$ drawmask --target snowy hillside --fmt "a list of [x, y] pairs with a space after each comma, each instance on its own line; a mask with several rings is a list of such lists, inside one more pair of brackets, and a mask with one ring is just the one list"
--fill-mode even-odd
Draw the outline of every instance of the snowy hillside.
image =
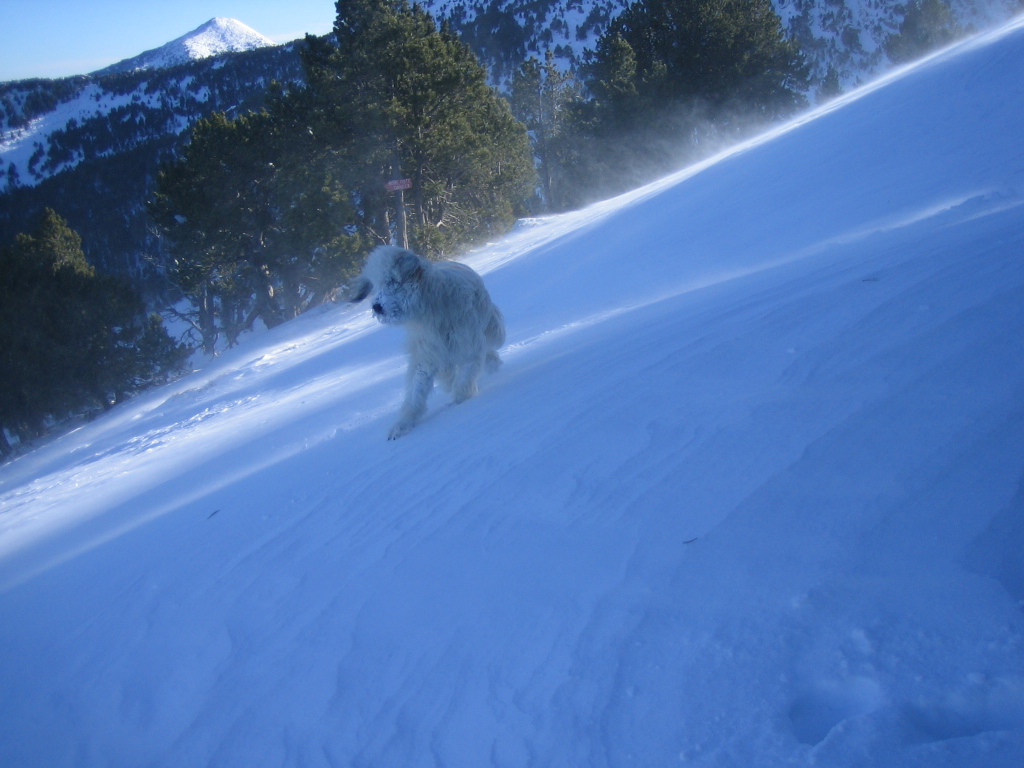
[[90, 75], [60, 80], [31, 80], [0, 84], [0, 194], [20, 186], [29, 187], [78, 166], [83, 160], [121, 155], [148, 141], [172, 143], [199, 118], [215, 110], [233, 113], [261, 108], [269, 82], [293, 83], [302, 76], [296, 45], [276, 46], [241, 23], [230, 19], [215, 19], [186, 36], [163, 47]]
[[[34, 120], [26, 127], [0, 135], [0, 157], [6, 173], [0, 173], [0, 188], [13, 187], [19, 184], [33, 184], [77, 165], [85, 158], [85, 152], [78, 150], [55, 157], [51, 150], [54, 134], [61, 137], [70, 130], [96, 120], [107, 120], [112, 113], [124, 113], [130, 108], [156, 110], [162, 108], [167, 100], [166, 94], [149, 91], [145, 81], [130, 92], [119, 93], [105, 89], [97, 83], [84, 84], [73, 98], [57, 105], [55, 109]], [[179, 133], [188, 126], [188, 120], [178, 117], [169, 124], [160, 128]], [[182, 78], [184, 91], [188, 89], [191, 79]], [[197, 101], [206, 101], [207, 93], [197, 94]]]
[[[0, 193], [20, 185], [30, 186], [79, 164], [90, 152], [67, 138], [97, 125], [122, 124], [149, 137], [181, 134], [203, 110], [181, 104], [185, 100], [202, 104], [209, 99], [210, 89], [195, 83], [197, 72], [181, 72], [169, 87], [160, 87], [158, 81], [167, 79], [162, 72], [142, 75], [132, 83], [110, 75], [164, 69], [228, 53], [248, 51], [277, 45], [236, 19], [214, 18], [191, 32], [163, 46], [94, 72], [91, 76], [54, 81], [33, 80], [8, 84], [0, 96]], [[138, 142], [122, 137], [102, 142], [101, 157], [132, 149]], [[26, 102], [41, 102], [49, 106], [25, 120]], [[269, 77], [249, 84], [250, 90], [265, 89]], [[46, 92], [45, 83], [53, 83], [58, 97]], [[277, 78], [287, 82], [291, 73], [281, 70]], [[70, 144], [55, 151], [54, 144]]]
[[162, 46], [117, 63], [93, 73], [99, 75], [145, 69], [164, 68], [225, 53], [244, 51], [275, 45], [275, 43], [241, 22], [230, 18], [214, 18], [192, 31]]
[[402, 397], [402, 332], [374, 325], [365, 306], [326, 308], [250, 340], [190, 377], [146, 395], [0, 470], [0, 764], [16, 766], [750, 766], [1018, 768], [1024, 756], [1024, 164], [1018, 138], [1024, 99], [1024, 21], [889, 77], [734, 151], [631, 194], [570, 215], [524, 223], [512, 236], [471, 256], [508, 320], [506, 364], [474, 400], [452, 408], [437, 393], [426, 421], [398, 442], [383, 439]]

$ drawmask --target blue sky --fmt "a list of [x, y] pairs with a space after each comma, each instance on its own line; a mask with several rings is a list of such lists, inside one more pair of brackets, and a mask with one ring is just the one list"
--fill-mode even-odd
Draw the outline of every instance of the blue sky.
[[335, 16], [334, 0], [174, 0], [170, 2], [149, 2], [142, 0], [0, 0], [0, 81], [38, 77], [59, 77], [86, 73], [159, 46], [185, 34], [214, 17], [234, 18], [279, 43], [300, 37], [306, 32], [322, 34], [330, 30]]

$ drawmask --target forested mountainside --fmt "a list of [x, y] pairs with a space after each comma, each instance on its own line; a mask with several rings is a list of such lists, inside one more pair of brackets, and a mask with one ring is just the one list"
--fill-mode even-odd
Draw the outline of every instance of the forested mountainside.
[[[293, 82], [302, 78], [297, 42], [290, 45], [220, 55], [168, 68], [0, 83], [0, 244], [9, 242], [17, 232], [30, 230], [45, 206], [57, 210], [82, 237], [87, 258], [99, 268], [129, 274], [139, 280], [152, 275], [150, 266], [164, 258], [164, 251], [147, 218], [144, 203], [161, 160], [172, 157], [187, 142], [195, 120], [218, 110], [234, 116], [262, 106], [270, 81]], [[885, 46], [917, 13], [938, 14], [941, 22], [963, 32], [1003, 20], [1022, 7], [1019, 0], [920, 0], [772, 0], [788, 37], [797, 42], [809, 65], [808, 96], [812, 103], [872, 77], [898, 59]], [[434, 0], [424, 6], [468, 43], [488, 68], [492, 81], [507, 86], [517, 67], [528, 57], [551, 51], [564, 70], [580, 66], [605, 30], [627, 5], [626, 0]]]
[[43, 207], [57, 209], [82, 236], [88, 260], [102, 269], [142, 276], [147, 267], [140, 255], [159, 256], [160, 246], [147, 221], [144, 203], [161, 160], [170, 158], [189, 138], [189, 127], [198, 119], [220, 110], [232, 116], [261, 108], [271, 81], [290, 83], [302, 77], [297, 44], [224, 54], [167, 68], [49, 80], [27, 80], [0, 84], [0, 157], [0, 190], [0, 243], [9, 242], [17, 232], [30, 230]]
[[[557, 57], [568, 64], [578, 64], [613, 19], [629, 4], [629, 0], [435, 0], [426, 4], [437, 18], [448, 21], [500, 77], [509, 75], [524, 57], [552, 49]], [[830, 76], [835, 77], [846, 87], [865, 81], [884, 68], [888, 60], [883, 47], [888, 37], [899, 29], [909, 8], [916, 3], [899, 0], [771, 0], [790, 37], [798, 41], [812, 68], [813, 81], [819, 82]], [[979, 29], [1004, 20], [1022, 8], [1020, 0], [949, 0], [949, 6], [960, 26]]]

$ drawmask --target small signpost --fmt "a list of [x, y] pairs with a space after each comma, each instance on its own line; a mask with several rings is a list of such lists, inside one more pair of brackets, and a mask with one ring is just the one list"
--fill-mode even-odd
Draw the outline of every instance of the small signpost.
[[412, 188], [412, 178], [406, 178], [404, 179], [396, 179], [385, 182], [386, 191], [394, 192], [396, 200], [397, 224], [397, 244], [403, 248], [408, 248], [408, 243], [404, 199], [404, 190]]

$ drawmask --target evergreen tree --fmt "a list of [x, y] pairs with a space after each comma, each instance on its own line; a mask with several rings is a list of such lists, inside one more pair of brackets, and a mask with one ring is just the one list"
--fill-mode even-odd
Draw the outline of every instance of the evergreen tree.
[[580, 90], [572, 73], [563, 73], [557, 66], [552, 52], [548, 51], [543, 64], [535, 57], [528, 58], [512, 76], [508, 97], [513, 113], [526, 127], [531, 138], [540, 178], [543, 209], [550, 210], [558, 209], [562, 202], [561, 189], [564, 183], [559, 174], [569, 132], [573, 106], [581, 100]]
[[[169, 374], [182, 363], [187, 351], [174, 344], [162, 327], [159, 317], [147, 317], [138, 294], [123, 279], [97, 274], [84, 258], [80, 238], [54, 211], [46, 209], [34, 234], [19, 234], [12, 245], [0, 254], [0, 364], [5, 372], [0, 389], [0, 426], [27, 440], [42, 434], [50, 420], [58, 420], [91, 407], [110, 405]], [[0, 452], [10, 450], [5, 437], [0, 442]]]
[[769, 0], [639, 0], [630, 6], [612, 23], [606, 35], [622, 37], [632, 48], [637, 61], [636, 87], [641, 96], [668, 102], [699, 99], [717, 106], [739, 103], [745, 111], [754, 111], [772, 119], [788, 114], [805, 103], [800, 91], [807, 85], [807, 69], [797, 45], [785, 38], [780, 20]]
[[599, 40], [591, 66], [587, 69], [589, 86], [598, 106], [605, 112], [604, 120], [618, 126], [630, 120], [640, 106], [640, 71], [634, 48], [621, 31], [603, 35]]
[[354, 268], [354, 259], [365, 241], [345, 231], [357, 219], [347, 194], [324, 166], [323, 157], [311, 150], [310, 132], [281, 98], [266, 111], [230, 120], [218, 113], [195, 124], [192, 141], [178, 161], [165, 167], [158, 179], [158, 189], [149, 209], [168, 237], [174, 258], [171, 277], [197, 308], [190, 319], [200, 331], [206, 353], [213, 354], [219, 333], [225, 334], [230, 345], [259, 318], [270, 328], [325, 300]]
[[816, 95], [816, 99], [819, 104], [826, 102], [837, 97], [843, 93], [842, 85], [839, 74], [836, 68], [830, 65], [818, 88]]
[[574, 180], [579, 203], [640, 184], [687, 162], [753, 127], [786, 116], [807, 103], [802, 93], [808, 83], [808, 70], [796, 44], [784, 36], [781, 23], [769, 0], [637, 0], [610, 24], [582, 72], [592, 99], [574, 110], [575, 151], [566, 154], [571, 165], [563, 171]]
[[904, 18], [897, 33], [890, 36], [884, 44], [884, 48], [891, 61], [898, 64], [908, 62], [923, 56], [931, 51], [950, 44], [968, 32], [960, 26], [948, 3], [944, 0], [915, 0], [907, 6]]
[[82, 255], [80, 239], [50, 210], [46, 210], [34, 235], [19, 234], [13, 245], [0, 253], [0, 359], [4, 373], [0, 395], [0, 424], [24, 440], [43, 434], [47, 414], [65, 414], [77, 402], [73, 392], [74, 336], [81, 331], [74, 321], [79, 313], [77, 297], [79, 286], [93, 274]]
[[[412, 242], [424, 252], [441, 254], [506, 228], [514, 220], [517, 206], [531, 194], [534, 178], [527, 136], [503, 99], [486, 83], [486, 72], [469, 49], [446, 28], [438, 30], [432, 18], [421, 7], [398, 0], [340, 0], [335, 28], [338, 46], [319, 66], [330, 74], [330, 91], [353, 106], [357, 122], [372, 145], [368, 153], [367, 184], [379, 188], [388, 178], [412, 178]], [[311, 77], [310, 88], [324, 83], [323, 77]], [[396, 219], [401, 211], [393, 210], [388, 213]]]

